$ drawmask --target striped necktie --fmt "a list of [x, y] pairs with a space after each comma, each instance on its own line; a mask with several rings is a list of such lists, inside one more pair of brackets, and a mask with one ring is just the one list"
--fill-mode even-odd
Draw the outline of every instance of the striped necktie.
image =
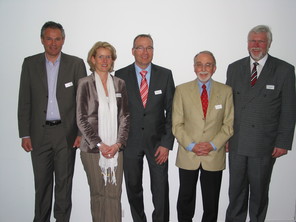
[[147, 71], [143, 70], [140, 73], [142, 77], [142, 79], [140, 85], [140, 93], [142, 101], [144, 107], [145, 109], [147, 101], [148, 95], [148, 85], [146, 77]]
[[254, 62], [253, 65], [254, 65], [251, 73], [251, 86], [252, 88], [255, 84], [257, 80], [257, 66], [260, 64], [256, 62]]

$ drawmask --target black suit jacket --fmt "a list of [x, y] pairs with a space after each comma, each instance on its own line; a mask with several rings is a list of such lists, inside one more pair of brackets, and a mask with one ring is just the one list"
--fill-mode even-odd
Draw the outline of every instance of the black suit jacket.
[[[39, 147], [43, 139], [48, 99], [48, 89], [45, 54], [41, 53], [36, 55], [25, 58], [23, 63], [20, 84], [18, 110], [19, 137], [30, 136], [33, 148]], [[62, 53], [61, 58], [58, 75], [57, 84], [56, 96], [61, 117], [62, 124], [65, 130], [65, 135], [69, 145], [73, 145], [78, 130], [76, 122], [76, 92], [79, 78], [86, 76], [86, 69], [83, 60], [79, 58]]]
[[295, 78], [295, 71], [293, 66], [283, 61], [269, 55], [268, 58], [254, 87], [250, 87], [250, 57], [244, 58], [229, 65], [227, 73], [227, 84], [233, 88], [234, 106], [235, 110], [234, 127], [234, 135], [230, 141], [230, 152], [234, 151], [241, 155], [254, 156], [263, 156], [270, 155], [275, 147], [291, 150], [294, 133], [296, 113]]
[[142, 103], [134, 64], [132, 64], [115, 72], [115, 76], [119, 77], [125, 81], [128, 95], [128, 102], [130, 114], [130, 129], [127, 144], [127, 148], [125, 152], [131, 154], [131, 153], [136, 154], [136, 150], [142, 147], [147, 148], [154, 154], [159, 145], [171, 149], [172, 149], [174, 141], [174, 137], [172, 133], [172, 104], [175, 88], [171, 70], [152, 64], [151, 67], [151, 76], [149, 86], [148, 98], [146, 108], [144, 108]]

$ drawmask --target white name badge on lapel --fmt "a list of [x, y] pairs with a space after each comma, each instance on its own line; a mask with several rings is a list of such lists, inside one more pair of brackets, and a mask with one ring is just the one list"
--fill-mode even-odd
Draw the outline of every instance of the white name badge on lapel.
[[69, 83], [65, 83], [65, 88], [67, 88], [73, 86], [73, 83], [71, 82], [67, 82]]
[[220, 103], [219, 105], [215, 105], [215, 109], [222, 109], [222, 105]]
[[158, 90], [154, 91], [155, 95], [159, 95], [162, 94], [162, 90]]
[[273, 85], [266, 85], [266, 89], [273, 90], [275, 89], [275, 86]]
[[123, 97], [122, 96], [121, 93], [116, 93], [115, 96], [119, 98]]

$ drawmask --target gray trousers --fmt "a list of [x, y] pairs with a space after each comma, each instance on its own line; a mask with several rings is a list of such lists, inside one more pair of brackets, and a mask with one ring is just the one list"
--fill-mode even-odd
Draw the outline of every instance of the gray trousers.
[[68, 144], [66, 138], [63, 126], [61, 124], [56, 126], [46, 126], [43, 142], [39, 147], [33, 147], [31, 154], [34, 173], [35, 185], [35, 213], [34, 222], [50, 222], [51, 212], [52, 206], [53, 190], [54, 188], [54, 216], [57, 222], [69, 222], [72, 204], [71, 199], [72, 185], [72, 181], [74, 170], [75, 157], [76, 149], [72, 148], [73, 144]]
[[226, 222], [244, 222], [246, 221], [248, 206], [249, 208], [249, 214], [251, 222], [264, 222], [266, 216], [268, 205], [268, 197], [269, 187], [273, 166], [276, 160], [270, 156], [262, 157], [251, 157], [239, 155], [235, 153], [230, 151], [229, 156], [230, 181], [229, 188], [229, 198], [230, 202], [227, 210], [226, 217]]
[[115, 173], [116, 177], [116, 185], [108, 183], [105, 187], [105, 182], [103, 177], [102, 172], [99, 166], [99, 161], [100, 153], [94, 153], [80, 152], [81, 158], [87, 177], [90, 189], [91, 207], [93, 222], [122, 222], [121, 197], [122, 189], [123, 167], [123, 156], [122, 152], [119, 152], [118, 161], [118, 166]]

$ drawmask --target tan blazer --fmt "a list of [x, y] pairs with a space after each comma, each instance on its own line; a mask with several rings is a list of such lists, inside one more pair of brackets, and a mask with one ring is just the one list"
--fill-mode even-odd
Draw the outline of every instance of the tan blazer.
[[[176, 166], [188, 170], [193, 170], [198, 169], [201, 164], [204, 170], [211, 171], [217, 171], [225, 169], [225, 144], [233, 134], [233, 120], [234, 116], [233, 111], [233, 99], [231, 87], [225, 85], [212, 80], [209, 102], [206, 119], [204, 119], [197, 80], [195, 80], [176, 87], [173, 104], [172, 125], [173, 134], [174, 134], [179, 144], [176, 162]], [[193, 142], [197, 143], [202, 142], [211, 142], [216, 146], [217, 150], [215, 151], [211, 151], [208, 156], [198, 156], [193, 152], [186, 150], [186, 147]]]
[[[93, 73], [91, 75], [81, 79], [79, 82], [77, 92], [77, 124], [79, 129], [82, 134], [81, 142], [80, 147], [81, 151], [88, 152], [99, 152], [99, 149], [95, 148], [97, 143], [101, 142], [101, 138], [98, 135], [98, 121], [100, 121], [98, 118], [98, 108], [99, 104], [97, 92], [95, 82], [95, 77]], [[118, 130], [117, 143], [121, 143], [124, 147], [128, 136], [129, 126], [129, 122], [128, 101], [126, 87], [124, 81], [116, 77], [112, 76], [114, 83], [115, 90], [118, 109]]]

